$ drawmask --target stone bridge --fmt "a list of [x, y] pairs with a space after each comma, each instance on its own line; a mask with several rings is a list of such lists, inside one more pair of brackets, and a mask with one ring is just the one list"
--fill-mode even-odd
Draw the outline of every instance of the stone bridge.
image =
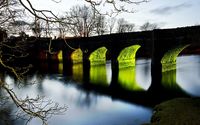
[[[126, 33], [115, 34], [99, 36], [80, 38], [72, 38], [64, 40], [52, 40], [52, 48], [57, 51], [62, 50], [63, 54], [63, 59], [67, 59], [68, 61], [73, 60], [71, 57], [76, 48], [77, 49], [81, 50], [82, 54], [82, 58], [83, 62], [86, 61], [94, 61], [96, 60], [89, 60], [92, 54], [96, 51], [101, 48], [105, 48], [104, 51], [99, 51], [99, 57], [104, 58], [107, 60], [111, 60], [113, 64], [119, 62], [118, 58], [122, 50], [129, 49], [131, 51], [125, 51], [125, 56], [122, 61], [130, 59], [130, 55], [136, 54], [131, 58], [135, 57], [139, 58], [140, 57], [144, 57], [151, 58], [153, 66], [158, 64], [175, 61], [175, 58], [182, 50], [191, 45], [200, 45], [200, 26], [195, 26], [191, 27], [187, 27], [172, 29], [158, 29], [151, 31], [138, 32]], [[167, 57], [169, 59], [163, 59]], [[130, 48], [132, 45], [132, 50]], [[166, 55], [172, 56], [170, 57]], [[47, 45], [46, 48], [47, 50]], [[100, 54], [105, 54], [103, 55]]]
[[[82, 61], [83, 63], [84, 73], [87, 74], [84, 81], [88, 81], [89, 76], [89, 65], [100, 65], [96, 62], [106, 63], [106, 60], [111, 60], [112, 72], [112, 82], [115, 82], [113, 78], [118, 78], [119, 70], [121, 63], [129, 63], [125, 66], [134, 66], [135, 62], [135, 58], [145, 57], [146, 58], [151, 58], [151, 69], [152, 83], [148, 91], [162, 91], [161, 87], [162, 72], [168, 70], [173, 69], [173, 64], [176, 64], [176, 58], [179, 53], [190, 46], [200, 46], [200, 26], [194, 26], [190, 27], [186, 27], [170, 29], [157, 29], [152, 31], [148, 31], [127, 33], [113, 34], [109, 35], [97, 36], [85, 38], [72, 38], [64, 40], [53, 40], [51, 46], [54, 51], [58, 51], [62, 50], [62, 58], [64, 64], [77, 63], [72, 60], [79, 60], [76, 58], [80, 58], [80, 60], [76, 62]], [[47, 49], [48, 46], [43, 46], [42, 50], [43, 49]], [[76, 51], [78, 54], [73, 55]]]

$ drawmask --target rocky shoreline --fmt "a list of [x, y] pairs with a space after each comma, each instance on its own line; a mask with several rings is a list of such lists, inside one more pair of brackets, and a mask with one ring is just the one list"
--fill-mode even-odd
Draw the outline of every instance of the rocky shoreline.
[[154, 107], [154, 111], [151, 119], [151, 123], [142, 125], [200, 125], [200, 98], [177, 98], [170, 100], [157, 105]]

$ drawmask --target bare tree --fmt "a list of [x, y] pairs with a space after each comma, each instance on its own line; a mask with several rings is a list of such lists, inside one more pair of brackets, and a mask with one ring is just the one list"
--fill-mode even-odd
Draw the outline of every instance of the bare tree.
[[107, 27], [108, 25], [108, 30], [110, 34], [113, 33], [113, 30], [115, 26], [116, 20], [116, 18], [112, 17], [111, 16], [108, 20], [108, 24]]
[[[9, 84], [4, 81], [2, 77], [0, 80], [0, 88], [2, 93], [2, 91], [5, 93], [4, 96], [5, 99], [0, 98], [0, 102], [8, 100], [9, 102], [11, 101], [18, 107], [18, 111], [15, 113], [16, 118], [21, 118], [27, 121], [27, 124], [31, 120], [35, 118], [37, 118], [41, 120], [43, 124], [43, 125], [47, 125], [47, 120], [53, 115], [62, 114], [67, 109], [66, 106], [61, 107], [56, 103], [52, 102], [51, 100], [47, 100], [43, 97], [39, 96], [35, 98], [29, 97], [23, 98], [19, 98], [14, 91], [9, 85]], [[17, 62], [19, 61], [28, 58], [31, 47], [30, 47], [32, 43], [27, 43], [26, 39], [22, 38], [14, 42], [11, 41], [13, 40], [3, 39], [0, 43], [0, 61], [1, 69], [3, 68], [6, 72], [12, 73], [19, 82], [16, 82], [16, 85], [21, 86], [23, 82], [22, 82], [26, 73], [30, 70], [32, 66], [30, 63], [25, 64], [21, 64]]]
[[[68, 25], [66, 25], [59, 23], [57, 29], [59, 32], [59, 36], [57, 37], [62, 38], [64, 39], [67, 31], [68, 29]], [[60, 16], [60, 19], [63, 23], [65, 19], [66, 18], [62, 16], [61, 18]]]
[[102, 34], [106, 33], [107, 29], [106, 17], [102, 15], [98, 15], [100, 14], [96, 15], [95, 22], [95, 31], [97, 35], [104, 35]]
[[[21, 118], [27, 120], [27, 124], [31, 119], [37, 118], [42, 121], [43, 125], [47, 125], [47, 120], [53, 115], [62, 114], [67, 109], [66, 106], [61, 107], [58, 104], [39, 96], [35, 98], [29, 97], [23, 98], [19, 98], [11, 87], [1, 77], [0, 82], [0, 86], [1, 92], [6, 93], [0, 99], [0, 104], [3, 100], [8, 101], [12, 101], [18, 108], [18, 112], [15, 113], [16, 118]], [[48, 25], [50, 21], [51, 22], [61, 22], [51, 11], [47, 10], [38, 10], [34, 8], [29, 0], [25, 0], [28, 4], [24, 5], [24, 1], [20, 0], [0, 0], [0, 29], [5, 29], [10, 31], [9, 27], [13, 25], [15, 30], [25, 25], [25, 21], [20, 21], [19, 18], [25, 13], [19, 13], [24, 9], [20, 7], [23, 7], [27, 10], [37, 19], [34, 28], [35, 33], [39, 36], [41, 31], [40, 24], [38, 19], [46, 21]], [[13, 74], [21, 82], [25, 78], [24, 76], [30, 69], [32, 65], [28, 64], [29, 65], [21, 65], [18, 61], [29, 56], [29, 52], [28, 51], [32, 45], [26, 41], [26, 38], [21, 38], [16, 41], [8, 40], [5, 31], [0, 31], [0, 34], [3, 38], [0, 39], [0, 61], [1, 69], [3, 68], [4, 70]], [[45, 13], [50, 13], [51, 15], [47, 14]], [[22, 37], [25, 35], [21, 35]], [[19, 5], [19, 10], [18, 8]]]
[[145, 23], [141, 26], [140, 27], [141, 32], [142, 31], [146, 31], [150, 30], [157, 29], [159, 28], [157, 24], [155, 23], [145, 22], [147, 23]]
[[[24, 16], [24, 11], [23, 9], [19, 7], [19, 2], [16, 0], [1, 0], [0, 3], [0, 27], [7, 30], [8, 33], [12, 32], [14, 28], [19, 28], [20, 24], [21, 26], [23, 25], [19, 23], [20, 17], [21, 19], [23, 14]], [[15, 27], [12, 27], [13, 26]]]
[[69, 32], [75, 36], [86, 37], [90, 36], [93, 33], [94, 29], [95, 19], [95, 15], [90, 7], [88, 7], [84, 5], [85, 6], [79, 6], [77, 5], [73, 7], [70, 10], [70, 12], [68, 12], [66, 18], [66, 22], [71, 22], [71, 24], [66, 23], [68, 24]]
[[43, 30], [42, 25], [42, 24], [40, 20], [37, 18], [35, 18], [35, 20], [30, 26], [33, 33], [36, 37], [40, 37], [41, 36], [42, 28]]
[[19, 36], [23, 31], [24, 33], [27, 32], [30, 28], [30, 24], [28, 22], [21, 20], [15, 20], [14, 22], [10, 22], [8, 26], [8, 29], [6, 30], [9, 30], [9, 34], [12, 35], [18, 34]]
[[134, 29], [135, 25], [133, 24], [128, 23], [124, 18], [120, 18], [117, 23], [118, 23], [117, 30], [118, 33], [130, 32], [134, 31]]
[[[33, 5], [30, 0], [1, 0], [0, 3], [0, 9], [4, 8], [3, 9], [4, 11], [1, 10], [0, 15], [1, 17], [2, 13], [1, 15], [2, 11], [4, 13], [2, 17], [4, 18], [0, 18], [1, 22], [8, 22], [6, 21], [12, 19], [17, 16], [16, 15], [17, 12], [18, 14], [19, 9], [17, 8], [16, 7], [21, 6], [19, 7], [26, 10], [36, 18], [43, 20], [45, 20], [47, 23], [52, 22], [56, 23], [60, 23], [60, 27], [61, 26], [63, 25], [62, 21], [64, 21], [61, 19], [50, 10], [41, 9], [37, 9], [37, 7], [33, 6]], [[82, 0], [90, 4], [93, 9], [94, 13], [99, 14], [104, 14], [108, 15], [117, 14], [123, 12], [134, 12], [133, 7], [134, 9], [134, 5], [138, 5], [142, 3], [148, 2], [148, 0]], [[112, 7], [106, 12], [102, 12], [99, 10], [105, 10], [101, 8], [104, 7], [107, 6]], [[58, 3], [62, 1], [60, 0], [50, 0], [56, 3]], [[18, 17], [23, 14], [19, 14], [17, 15]], [[11, 7], [12, 6], [13, 6], [15, 7]], [[130, 8], [132, 9], [127, 9]], [[72, 22], [67, 22], [70, 23]], [[7, 16], [8, 15], [10, 16]], [[1, 26], [1, 23], [0, 24]]]

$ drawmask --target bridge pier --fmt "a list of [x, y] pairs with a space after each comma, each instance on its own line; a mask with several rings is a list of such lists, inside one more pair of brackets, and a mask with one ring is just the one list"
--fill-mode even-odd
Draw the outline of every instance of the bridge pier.
[[63, 74], [68, 75], [72, 75], [72, 65], [71, 52], [67, 51], [69, 49], [64, 48], [63, 50], [62, 48], [63, 56], [62, 54], [63, 60]]
[[162, 41], [158, 38], [160, 38], [159, 34], [159, 30], [153, 30], [152, 33], [152, 44], [153, 42], [152, 47], [153, 48], [152, 51], [153, 51], [152, 54], [151, 71], [152, 81], [151, 85], [149, 89], [150, 93], [153, 92], [160, 93], [158, 92], [163, 90], [161, 90], [162, 86], [161, 84], [162, 76], [162, 67], [161, 60], [163, 55], [162, 50]]
[[89, 81], [90, 75], [90, 64], [89, 57], [90, 53], [88, 52], [83, 51], [83, 78], [84, 84], [89, 84], [89, 82], [90, 80]]
[[116, 59], [112, 58], [111, 61], [111, 67], [112, 73], [111, 86], [114, 87], [118, 81], [119, 68], [118, 61]]
[[[117, 84], [118, 82], [119, 68], [119, 63], [117, 59], [118, 56], [120, 52], [119, 46], [118, 48], [116, 43], [115, 45], [114, 43], [113, 45], [110, 49], [110, 53], [111, 65], [112, 74], [111, 85], [110, 83], [111, 88], [115, 88], [114, 89], [118, 88], [119, 85]], [[114, 40], [112, 40], [113, 43], [116, 41]]]

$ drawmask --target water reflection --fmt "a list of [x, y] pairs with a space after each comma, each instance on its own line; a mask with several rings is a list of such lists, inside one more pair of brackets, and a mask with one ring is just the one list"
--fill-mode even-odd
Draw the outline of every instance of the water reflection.
[[200, 55], [195, 55], [191, 56], [182, 56], [177, 58], [176, 69], [177, 70], [173, 70], [167, 71], [162, 73], [162, 85], [166, 88], [170, 90], [174, 90], [177, 92], [187, 93], [188, 94], [192, 96], [200, 96], [199, 87], [200, 89]]
[[[49, 125], [56, 125], [54, 124], [65, 125], [67, 124], [72, 125], [123, 125], [127, 124], [136, 125], [148, 122], [150, 121], [151, 114], [152, 110], [148, 108], [141, 106], [133, 104], [126, 103], [118, 100], [113, 101], [111, 97], [99, 95], [95, 93], [81, 90], [76, 84], [62, 80], [57, 80], [56, 76], [46, 76], [41, 83], [36, 84], [32, 86], [27, 86], [22, 89], [15, 87], [12, 79], [9, 77], [5, 78], [9, 82], [10, 80], [10, 85], [16, 93], [18, 95], [22, 98], [28, 96], [33, 97], [38, 94], [43, 95], [47, 98], [49, 98], [57, 102], [61, 105], [65, 104], [69, 107], [67, 112], [63, 115], [58, 116], [54, 117], [49, 121]], [[31, 120], [30, 125], [38, 125], [40, 121], [36, 119], [32, 121]], [[24, 125], [23, 121], [19, 121], [12, 125]], [[42, 94], [41, 91], [40, 87], [42, 87]]]
[[[171, 67], [176, 67], [176, 70], [172, 70], [166, 71], [162, 73], [162, 86], [168, 90], [172, 90], [181, 92], [185, 92], [190, 95], [195, 96], [200, 96], [199, 87], [200, 89], [200, 82], [199, 84], [200, 78], [200, 55], [191, 55], [189, 56], [182, 56], [177, 58], [177, 62], [176, 65], [170, 66], [171, 65], [169, 64], [165, 64]], [[124, 68], [120, 68], [118, 73], [118, 77], [113, 79], [116, 79], [122, 87], [122, 88], [127, 89], [133, 91], [143, 90], [147, 91], [149, 87], [151, 84], [151, 60], [149, 59], [138, 59], [136, 62], [136, 66], [134, 67]], [[106, 87], [110, 85], [112, 77], [111, 62], [108, 61], [105, 65], [97, 65], [95, 66], [93, 65], [90, 67], [88, 76], [89, 82], [97, 85], [106, 86]], [[47, 72], [61, 74], [63, 73], [63, 64], [62, 62], [58, 63], [55, 63], [41, 62], [41, 70], [45, 70]], [[72, 75], [72, 79], [79, 83], [83, 83], [83, 65], [84, 64], [81, 63], [77, 64], [73, 64], [72, 69], [73, 74]]]
[[151, 82], [151, 59], [138, 59], [136, 62], [136, 80], [139, 86], [145, 90], [148, 90], [149, 86], [150, 88]]
[[73, 76], [72, 74], [73, 80], [74, 80], [80, 83], [81, 82], [83, 81], [83, 64], [81, 63], [75, 63], [77, 64], [73, 64], [72, 68], [72, 72]]
[[126, 68], [120, 68], [119, 71], [118, 81], [123, 88], [130, 90], [140, 91], [143, 90], [137, 83], [136, 81], [135, 68], [136, 67], [130, 67]]
[[171, 71], [162, 72], [162, 83], [165, 88], [169, 89], [173, 90], [171, 89], [176, 90], [181, 90], [181, 89], [177, 83], [176, 78], [176, 70], [169, 70]]
[[41, 71], [46, 73], [50, 73], [63, 74], [63, 62], [62, 61], [58, 62], [51, 62], [43, 61], [45, 62], [41, 62], [39, 66], [40, 70]]
[[176, 79], [179, 86], [185, 91], [189, 94], [195, 96], [200, 96], [200, 90], [199, 92], [200, 86], [200, 55], [194, 55], [192, 56], [182, 56], [177, 59], [177, 67], [178, 65], [177, 72], [177, 77]]
[[58, 72], [59, 74], [63, 74], [63, 62], [59, 62], [58, 67]]
[[[73, 125], [124, 125], [128, 124], [135, 125], [141, 124], [147, 122], [149, 122], [151, 114], [152, 109], [142, 106], [143, 103], [139, 105], [127, 103], [117, 100], [113, 100], [111, 96], [101, 95], [96, 92], [91, 92], [84, 89], [82, 85], [76, 83], [82, 83], [83, 77], [83, 64], [74, 64], [72, 68], [73, 70], [72, 80], [64, 81], [65, 78], [58, 73], [62, 70], [63, 65], [58, 63], [54, 65], [53, 63], [41, 63], [42, 67], [48, 71], [53, 71], [54, 75], [41, 76], [36, 74], [28, 78], [23, 82], [28, 83], [32, 81], [38, 83], [30, 86], [26, 84], [20, 88], [16, 85], [16, 81], [10, 77], [3, 76], [2, 74], [1, 78], [5, 78], [5, 80], [9, 85], [16, 93], [16, 94], [22, 98], [25, 98], [26, 96], [35, 97], [39, 94], [39, 95], [44, 96], [53, 100], [61, 105], [66, 104], [69, 108], [65, 115], [59, 116], [54, 117], [49, 121], [50, 125], [56, 125], [54, 124], [64, 125], [68, 124]], [[178, 57], [176, 67], [178, 69], [165, 72], [163, 72], [162, 77], [162, 85], [169, 90], [173, 90], [177, 92], [184, 91], [190, 95], [195, 96], [200, 96], [200, 90], [199, 92], [200, 84], [200, 56], [185, 56], [183, 57]], [[150, 60], [144, 60], [137, 60], [135, 67], [124, 68], [120, 68], [117, 80], [123, 88], [133, 91], [137, 94], [138, 91], [148, 90], [151, 82], [151, 67]], [[109, 62], [105, 65], [95, 66], [91, 66], [88, 73], [89, 78], [91, 83], [105, 86], [109, 86], [111, 80], [112, 74], [111, 67], [111, 63]], [[9, 107], [7, 112], [11, 113], [15, 111], [13, 105], [6, 105]], [[30, 125], [38, 125], [39, 121], [35, 120], [30, 123]], [[11, 124], [16, 125], [24, 125], [23, 121], [21, 122], [19, 121]], [[0, 109], [0, 119], [4, 117]], [[143, 99], [143, 96], [137, 97]], [[134, 98], [131, 102], [135, 102]], [[0, 124], [2, 123], [0, 120]]]
[[111, 81], [111, 64], [106, 64], [104, 65], [92, 65], [90, 68], [90, 83], [95, 84], [106, 86], [109, 86]]
[[[119, 70], [118, 81], [122, 87], [129, 90], [140, 91], [148, 90], [151, 84], [151, 60], [149, 59], [140, 59], [136, 61], [136, 66], [131, 67], [121, 68]], [[121, 67], [125, 67], [123, 66], [118, 66]], [[122, 64], [123, 63], [119, 64], [122, 65]]]
[[[5, 102], [2, 102], [2, 98], [1, 96], [0, 107], [1, 105], [0, 112], [0, 125], [13, 125], [14, 123], [14, 118], [10, 115], [12, 112], [12, 107], [3, 105], [1, 104]], [[7, 103], [6, 105], [8, 105]]]

